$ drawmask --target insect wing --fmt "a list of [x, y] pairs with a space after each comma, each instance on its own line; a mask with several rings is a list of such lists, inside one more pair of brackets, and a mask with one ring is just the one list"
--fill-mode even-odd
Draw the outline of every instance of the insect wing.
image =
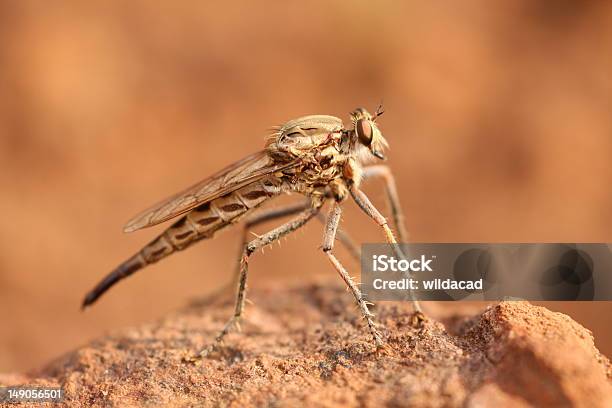
[[223, 195], [234, 191], [260, 179], [267, 175], [290, 168], [298, 164], [298, 161], [280, 163], [272, 158], [264, 151], [260, 151], [241, 160], [227, 167], [208, 178], [175, 195], [164, 200], [136, 216], [125, 225], [124, 232], [131, 232], [161, 223], [184, 213], [199, 205], [213, 200]]

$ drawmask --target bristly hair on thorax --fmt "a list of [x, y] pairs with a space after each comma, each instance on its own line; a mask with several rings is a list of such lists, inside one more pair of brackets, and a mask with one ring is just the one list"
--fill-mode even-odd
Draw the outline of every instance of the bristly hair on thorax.
[[[249, 257], [256, 251], [296, 230], [318, 216], [325, 203], [330, 203], [322, 249], [353, 294], [378, 349], [383, 344], [381, 334], [376, 328], [366, 302], [357, 286], [332, 251], [337, 234], [343, 236], [338, 227], [342, 211], [342, 204], [349, 196], [383, 230], [386, 240], [397, 250], [397, 241], [385, 218], [359, 188], [362, 179], [380, 175], [385, 182], [394, 224], [398, 230], [400, 242], [406, 236], [398, 195], [390, 169], [384, 165], [368, 165], [377, 160], [385, 160], [385, 150], [388, 145], [375, 120], [384, 112], [381, 104], [372, 116], [365, 108], [358, 108], [350, 113], [350, 126], [346, 127], [340, 118], [328, 115], [310, 115], [291, 120], [275, 128], [267, 138], [264, 149], [239, 160], [200, 182], [164, 200], [135, 216], [124, 227], [124, 232], [132, 232], [178, 218], [165, 231], [120, 265], [97, 284], [84, 298], [83, 307], [91, 305], [104, 293], [119, 281], [156, 262], [199, 241], [212, 238], [217, 232], [246, 218], [238, 274], [234, 279], [238, 285], [234, 315], [215, 339], [215, 344], [221, 341], [241, 317], [244, 301]], [[305, 203], [251, 214], [266, 202], [285, 193], [298, 193], [308, 198]], [[247, 230], [259, 223], [294, 214], [293, 219], [270, 231], [249, 241]], [[414, 309], [419, 310], [418, 303], [413, 297]], [[359, 250], [354, 248], [350, 251], [358, 257]]]

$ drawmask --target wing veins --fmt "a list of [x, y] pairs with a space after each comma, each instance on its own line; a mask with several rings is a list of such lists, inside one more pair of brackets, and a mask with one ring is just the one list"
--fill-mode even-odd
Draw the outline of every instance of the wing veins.
[[132, 218], [124, 227], [124, 232], [131, 232], [158, 224], [183, 214], [198, 206], [246, 186], [270, 174], [296, 166], [299, 160], [284, 163], [276, 161], [264, 150], [246, 157], [230, 165], [209, 177], [174, 195], [160, 202]]

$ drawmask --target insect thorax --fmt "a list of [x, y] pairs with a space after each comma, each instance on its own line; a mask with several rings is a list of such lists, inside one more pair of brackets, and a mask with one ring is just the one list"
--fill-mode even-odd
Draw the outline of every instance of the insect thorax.
[[345, 129], [341, 119], [331, 116], [315, 115], [305, 117], [290, 121], [280, 127], [270, 140], [267, 147], [269, 154], [277, 160], [290, 162], [299, 159], [300, 165], [284, 171], [281, 177], [286, 190], [297, 192], [308, 195], [326, 195], [330, 193], [339, 198], [346, 196], [349, 183], [358, 182], [360, 174], [360, 165], [352, 156], [354, 141], [350, 132]]

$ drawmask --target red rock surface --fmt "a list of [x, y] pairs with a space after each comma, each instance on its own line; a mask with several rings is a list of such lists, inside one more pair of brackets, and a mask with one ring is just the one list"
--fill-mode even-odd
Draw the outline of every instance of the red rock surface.
[[[82, 315], [78, 307], [84, 293], [117, 265], [159, 234], [164, 226], [128, 235], [120, 234], [124, 222], [142, 210], [262, 148], [271, 127], [306, 114], [331, 114], [347, 121], [349, 111], [360, 105], [372, 110], [383, 100], [386, 111], [379, 124], [390, 145], [388, 162], [396, 178], [411, 242], [612, 242], [612, 114], [612, 1], [499, 1], [354, 1], [154, 1], [0, 0], [0, 273], [0, 310], [11, 314], [11, 326], [0, 326], [0, 372], [25, 372], [112, 329], [151, 321], [181, 307], [188, 298], [208, 293], [231, 279], [241, 237], [238, 227], [145, 270], [114, 289], [94, 310]], [[253, 257], [251, 284], [264, 285], [270, 280], [331, 276], [333, 269], [319, 249], [323, 229], [314, 222], [272, 251]], [[575, 302], [552, 305], [593, 331], [600, 351], [612, 357], [611, 303]], [[383, 242], [379, 227], [348, 202], [342, 226], [359, 242]], [[384, 191], [374, 179], [363, 186], [374, 203], [388, 217]], [[254, 230], [259, 235], [279, 224], [271, 223]], [[358, 274], [358, 265], [346, 264], [350, 273]], [[291, 199], [270, 204], [279, 207]]]
[[195, 363], [188, 361], [190, 356], [209, 342], [231, 312], [231, 300], [201, 301], [157, 322], [123, 330], [95, 341], [58, 359], [39, 371], [24, 375], [0, 375], [2, 385], [23, 383], [62, 386], [66, 392], [68, 406], [134, 406], [153, 405], [176, 406], [377, 406], [470, 407], [573, 406], [596, 407], [612, 406], [611, 370], [609, 360], [594, 347], [591, 333], [565, 315], [523, 302], [503, 302], [483, 310], [469, 303], [430, 303], [425, 305], [428, 317], [424, 322], [414, 318], [407, 303], [380, 303], [375, 310], [389, 347], [385, 354], [376, 354], [347, 292], [338, 286], [324, 283], [312, 283], [290, 288], [272, 287], [250, 293], [255, 303], [248, 306], [243, 332], [229, 335], [224, 345], [207, 357]]

